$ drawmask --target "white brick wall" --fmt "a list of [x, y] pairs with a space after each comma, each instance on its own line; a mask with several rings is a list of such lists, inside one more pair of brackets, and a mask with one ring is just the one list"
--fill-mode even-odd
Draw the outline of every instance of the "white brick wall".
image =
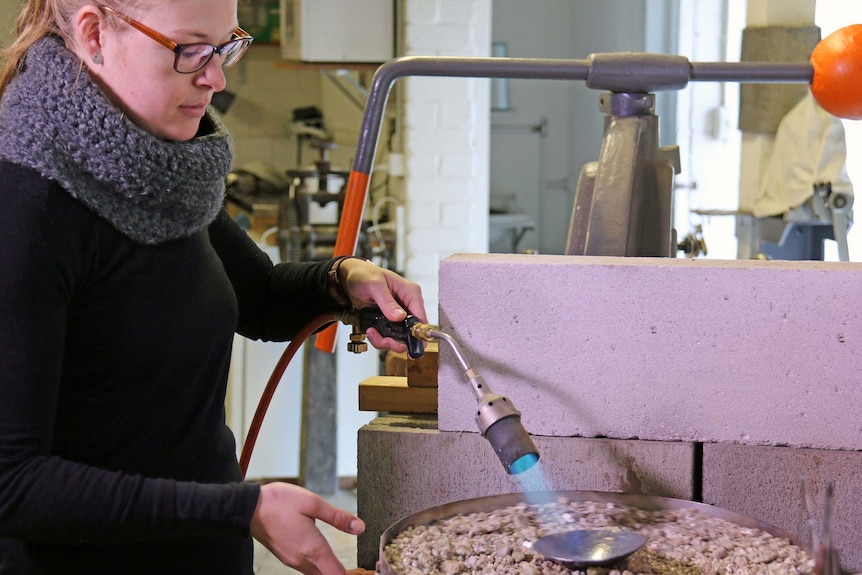
[[[440, 260], [455, 252], [486, 252], [488, 239], [489, 155], [489, 80], [472, 78], [416, 77], [399, 80], [404, 83], [403, 115], [404, 127], [407, 251], [405, 275], [421, 284], [430, 321], [437, 323], [438, 265]], [[485, 57], [490, 55], [491, 33], [491, 0], [404, 0], [404, 55]]]

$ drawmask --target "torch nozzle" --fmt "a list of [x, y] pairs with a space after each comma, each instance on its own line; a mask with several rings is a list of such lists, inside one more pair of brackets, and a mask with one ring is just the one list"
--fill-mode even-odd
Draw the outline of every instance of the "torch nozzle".
[[499, 459], [508, 473], [514, 475], [520, 474], [533, 466], [539, 459], [539, 453], [530, 436], [521, 423], [520, 416], [512, 415], [503, 418], [492, 424], [485, 432], [485, 437], [491, 444]]

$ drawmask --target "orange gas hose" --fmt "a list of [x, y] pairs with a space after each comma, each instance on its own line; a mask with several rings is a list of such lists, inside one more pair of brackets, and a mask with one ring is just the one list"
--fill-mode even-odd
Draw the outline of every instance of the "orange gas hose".
[[[354, 255], [361, 225], [361, 220], [367, 196], [370, 174], [360, 172], [355, 170], [350, 171], [334, 251], [334, 256]], [[330, 353], [334, 353], [337, 330], [337, 323], [322, 331], [316, 338], [315, 347], [320, 350]]]
[[279, 359], [266, 385], [249, 428], [242, 450], [239, 462], [242, 476], [245, 477], [254, 447], [264, 418], [271, 401], [287, 367], [305, 340], [317, 330], [328, 323], [336, 321], [332, 313], [325, 313], [318, 316], [305, 325], [292, 340]]

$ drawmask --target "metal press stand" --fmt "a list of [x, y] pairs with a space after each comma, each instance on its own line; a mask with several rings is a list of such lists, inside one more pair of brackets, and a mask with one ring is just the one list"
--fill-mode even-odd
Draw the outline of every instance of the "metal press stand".
[[586, 165], [580, 177], [571, 222], [567, 253], [616, 256], [670, 256], [676, 253], [672, 216], [673, 175], [681, 170], [677, 146], [662, 148], [658, 145], [658, 118], [654, 113], [654, 92], [684, 89], [690, 81], [723, 81], [765, 83], [810, 83], [813, 77], [811, 62], [730, 63], [726, 62], [693, 63], [683, 56], [636, 53], [591, 54], [586, 60], [562, 60], [515, 58], [403, 57], [386, 62], [374, 73], [360, 132], [360, 136], [348, 183], [334, 255], [352, 254], [355, 250], [388, 93], [397, 78], [409, 76], [465, 77], [567, 80], [582, 80], [590, 88], [604, 91], [600, 99], [605, 118], [605, 134], [599, 161]]
[[673, 178], [680, 170], [679, 147], [659, 147], [658, 117], [654, 114], [655, 98], [653, 94], [639, 93], [604, 93], [600, 99], [600, 109], [605, 115], [605, 130], [599, 160], [585, 165], [579, 177], [565, 255], [600, 255], [669, 257], [675, 255], [677, 243], [672, 224], [673, 206]]

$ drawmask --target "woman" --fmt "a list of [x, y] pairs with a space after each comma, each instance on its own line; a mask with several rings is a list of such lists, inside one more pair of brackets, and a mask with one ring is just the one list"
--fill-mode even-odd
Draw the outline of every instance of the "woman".
[[[361, 520], [299, 487], [276, 483], [259, 486], [241, 481], [232, 432], [224, 424], [224, 398], [233, 332], [265, 340], [286, 341], [315, 316], [344, 304], [379, 306], [392, 321], [402, 321], [407, 310], [424, 321], [423, 301], [417, 285], [359, 259], [273, 266], [223, 210], [223, 183], [232, 161], [231, 139], [208, 105], [213, 94], [226, 86], [222, 66], [235, 63], [251, 42], [236, 22], [236, 0], [110, 1], [110, 5], [87, 4], [82, 0], [29, 0], [18, 21], [18, 38], [6, 52], [0, 87], [0, 357], [0, 574], [252, 574], [252, 535], [287, 564], [305, 573], [337, 574], [345, 571], [314, 524], [317, 518], [356, 535], [365, 528]], [[378, 348], [403, 349], [402, 345], [369, 332], [369, 341]]]

